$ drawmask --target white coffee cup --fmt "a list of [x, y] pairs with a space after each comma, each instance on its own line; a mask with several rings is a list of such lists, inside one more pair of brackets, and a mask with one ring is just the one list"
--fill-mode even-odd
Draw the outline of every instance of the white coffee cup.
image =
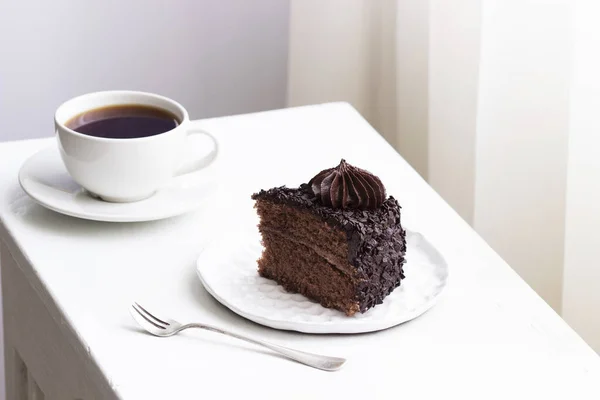
[[[184, 107], [174, 100], [156, 94], [134, 91], [105, 91], [87, 94], [68, 100], [59, 107], [55, 114], [55, 124], [61, 156], [68, 172], [75, 181], [93, 195], [110, 202], [130, 202], [142, 200], [151, 196], [159, 189], [168, 184], [177, 176], [192, 173], [205, 167], [215, 160], [218, 150], [216, 138], [203, 130], [191, 127], [188, 113]], [[92, 136], [80, 133], [67, 127], [66, 123], [74, 117], [95, 109], [121, 105], [140, 105], [156, 107], [167, 111], [175, 115], [180, 123], [173, 129], [157, 135], [125, 139], [117, 139]], [[186, 163], [182, 161], [189, 135], [202, 134], [210, 138], [212, 143], [207, 155], [195, 161]]]

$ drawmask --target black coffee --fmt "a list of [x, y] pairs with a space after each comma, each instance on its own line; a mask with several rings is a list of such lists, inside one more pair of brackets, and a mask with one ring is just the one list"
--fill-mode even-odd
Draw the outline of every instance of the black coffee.
[[178, 126], [180, 122], [175, 115], [166, 110], [156, 107], [141, 105], [117, 105], [90, 110], [76, 116], [68, 121], [65, 125], [69, 128], [83, 134], [97, 137], [119, 139], [129, 139], [145, 137], [156, 135], [166, 132], [173, 129]]

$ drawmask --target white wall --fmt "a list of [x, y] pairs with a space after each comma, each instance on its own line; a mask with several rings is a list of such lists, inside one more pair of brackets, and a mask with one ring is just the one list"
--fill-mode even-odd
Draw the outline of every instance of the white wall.
[[171, 1], [151, 0], [106, 1], [31, 0], [27, 1], [3, 1], [0, 10], [0, 141], [49, 136], [53, 134], [52, 113], [60, 103], [73, 96], [92, 91], [111, 89], [131, 89], [153, 91], [177, 99], [189, 109], [192, 119], [284, 107], [286, 90], [289, 2], [284, 0], [178, 0]]
[[388, 85], [395, 87], [395, 101], [387, 104], [379, 104], [382, 109], [379, 115], [392, 114], [396, 119], [396, 129], [382, 132], [386, 132], [388, 140], [419, 173], [426, 179], [430, 176], [429, 172], [428, 154], [430, 150], [430, 141], [428, 135], [430, 120], [429, 97], [430, 84], [429, 57], [429, 44], [431, 40], [429, 20], [429, 8], [433, 6], [433, 1], [413, 0], [402, 0], [397, 2], [396, 19], [395, 24], [389, 29], [394, 40], [390, 48], [382, 50], [380, 54], [390, 53], [390, 49], [395, 53], [396, 69], [380, 77], [379, 86], [384, 87]]
[[364, 0], [348, 2], [344, 0], [323, 1], [319, 0], [295, 0], [291, 2], [290, 41], [289, 70], [289, 78], [287, 99], [290, 106], [303, 105], [319, 102], [346, 100], [351, 99], [356, 107], [363, 111], [368, 105], [370, 88], [367, 77], [369, 73], [369, 56], [368, 49], [370, 22], [369, 6]]
[[597, 114], [600, 109], [600, 52], [600, 30], [598, 24], [600, 5], [597, 1], [579, 1], [574, 18], [574, 54], [572, 76], [567, 179], [564, 276], [563, 293], [563, 316], [592, 347], [600, 353], [600, 320], [598, 314], [600, 307], [600, 251], [598, 229], [600, 225], [600, 121]]
[[477, 118], [474, 227], [499, 254], [557, 311], [561, 311], [568, 137], [569, 133], [569, 96], [572, 42], [571, 5], [569, 0], [556, 0], [549, 2], [538, 0], [508, 0], [500, 2], [484, 0], [483, 4]]
[[426, 177], [427, 171], [427, 146], [428, 24], [428, 1], [416, 0], [327, 0], [292, 0], [290, 16], [290, 46], [288, 94], [287, 98], [289, 107], [331, 101], [349, 101], [391, 143], [395, 146], [419, 173]]
[[[428, 165], [428, 182], [468, 223], [473, 223], [475, 197], [475, 147], [480, 56], [481, 18], [481, 0], [464, 0], [458, 1], [430, 0], [426, 18], [429, 25], [428, 58], [427, 62], [428, 66], [428, 128], [424, 134], [427, 140], [427, 152], [425, 161]], [[407, 96], [415, 96], [411, 92]]]

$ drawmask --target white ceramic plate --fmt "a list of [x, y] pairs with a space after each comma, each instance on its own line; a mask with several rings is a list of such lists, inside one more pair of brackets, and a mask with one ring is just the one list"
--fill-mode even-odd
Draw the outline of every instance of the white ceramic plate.
[[60, 213], [84, 219], [112, 222], [132, 222], [158, 220], [182, 214], [193, 210], [205, 205], [217, 189], [217, 182], [212, 172], [203, 170], [195, 175], [193, 179], [185, 178], [175, 178], [173, 183], [159, 190], [151, 197], [141, 201], [130, 203], [112, 203], [103, 201], [91, 196], [76, 183], [72, 179], [67, 172], [61, 159], [57, 147], [53, 146], [36, 153], [23, 164], [19, 173], [19, 182], [26, 193], [37, 202], [43, 206]]
[[288, 293], [274, 281], [260, 277], [257, 272], [257, 260], [263, 251], [257, 229], [226, 236], [216, 240], [204, 250], [197, 261], [197, 272], [206, 290], [221, 303], [236, 313], [257, 323], [278, 329], [322, 334], [329, 333], [357, 333], [383, 330], [415, 318], [432, 307], [445, 286], [448, 278], [448, 267], [440, 253], [420, 233], [407, 231], [407, 262], [404, 269], [406, 277], [402, 284], [387, 297], [383, 303], [364, 313], [349, 317], [339, 311], [325, 308], [301, 295]]

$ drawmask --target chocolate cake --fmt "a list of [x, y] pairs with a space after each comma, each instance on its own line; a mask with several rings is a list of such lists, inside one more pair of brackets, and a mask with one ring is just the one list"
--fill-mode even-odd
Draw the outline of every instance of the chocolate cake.
[[264, 250], [258, 262], [258, 271], [261, 276], [275, 280], [289, 292], [300, 293], [326, 307], [340, 310], [350, 316], [358, 312], [364, 312], [378, 304], [398, 286], [404, 277], [403, 267], [406, 248], [405, 233], [400, 222], [400, 206], [392, 196], [386, 198], [385, 189], [379, 178], [364, 170], [351, 166], [343, 160], [337, 167], [321, 171], [307, 183], [297, 188], [278, 187], [256, 193], [252, 197], [260, 219], [259, 230], [262, 236]]

